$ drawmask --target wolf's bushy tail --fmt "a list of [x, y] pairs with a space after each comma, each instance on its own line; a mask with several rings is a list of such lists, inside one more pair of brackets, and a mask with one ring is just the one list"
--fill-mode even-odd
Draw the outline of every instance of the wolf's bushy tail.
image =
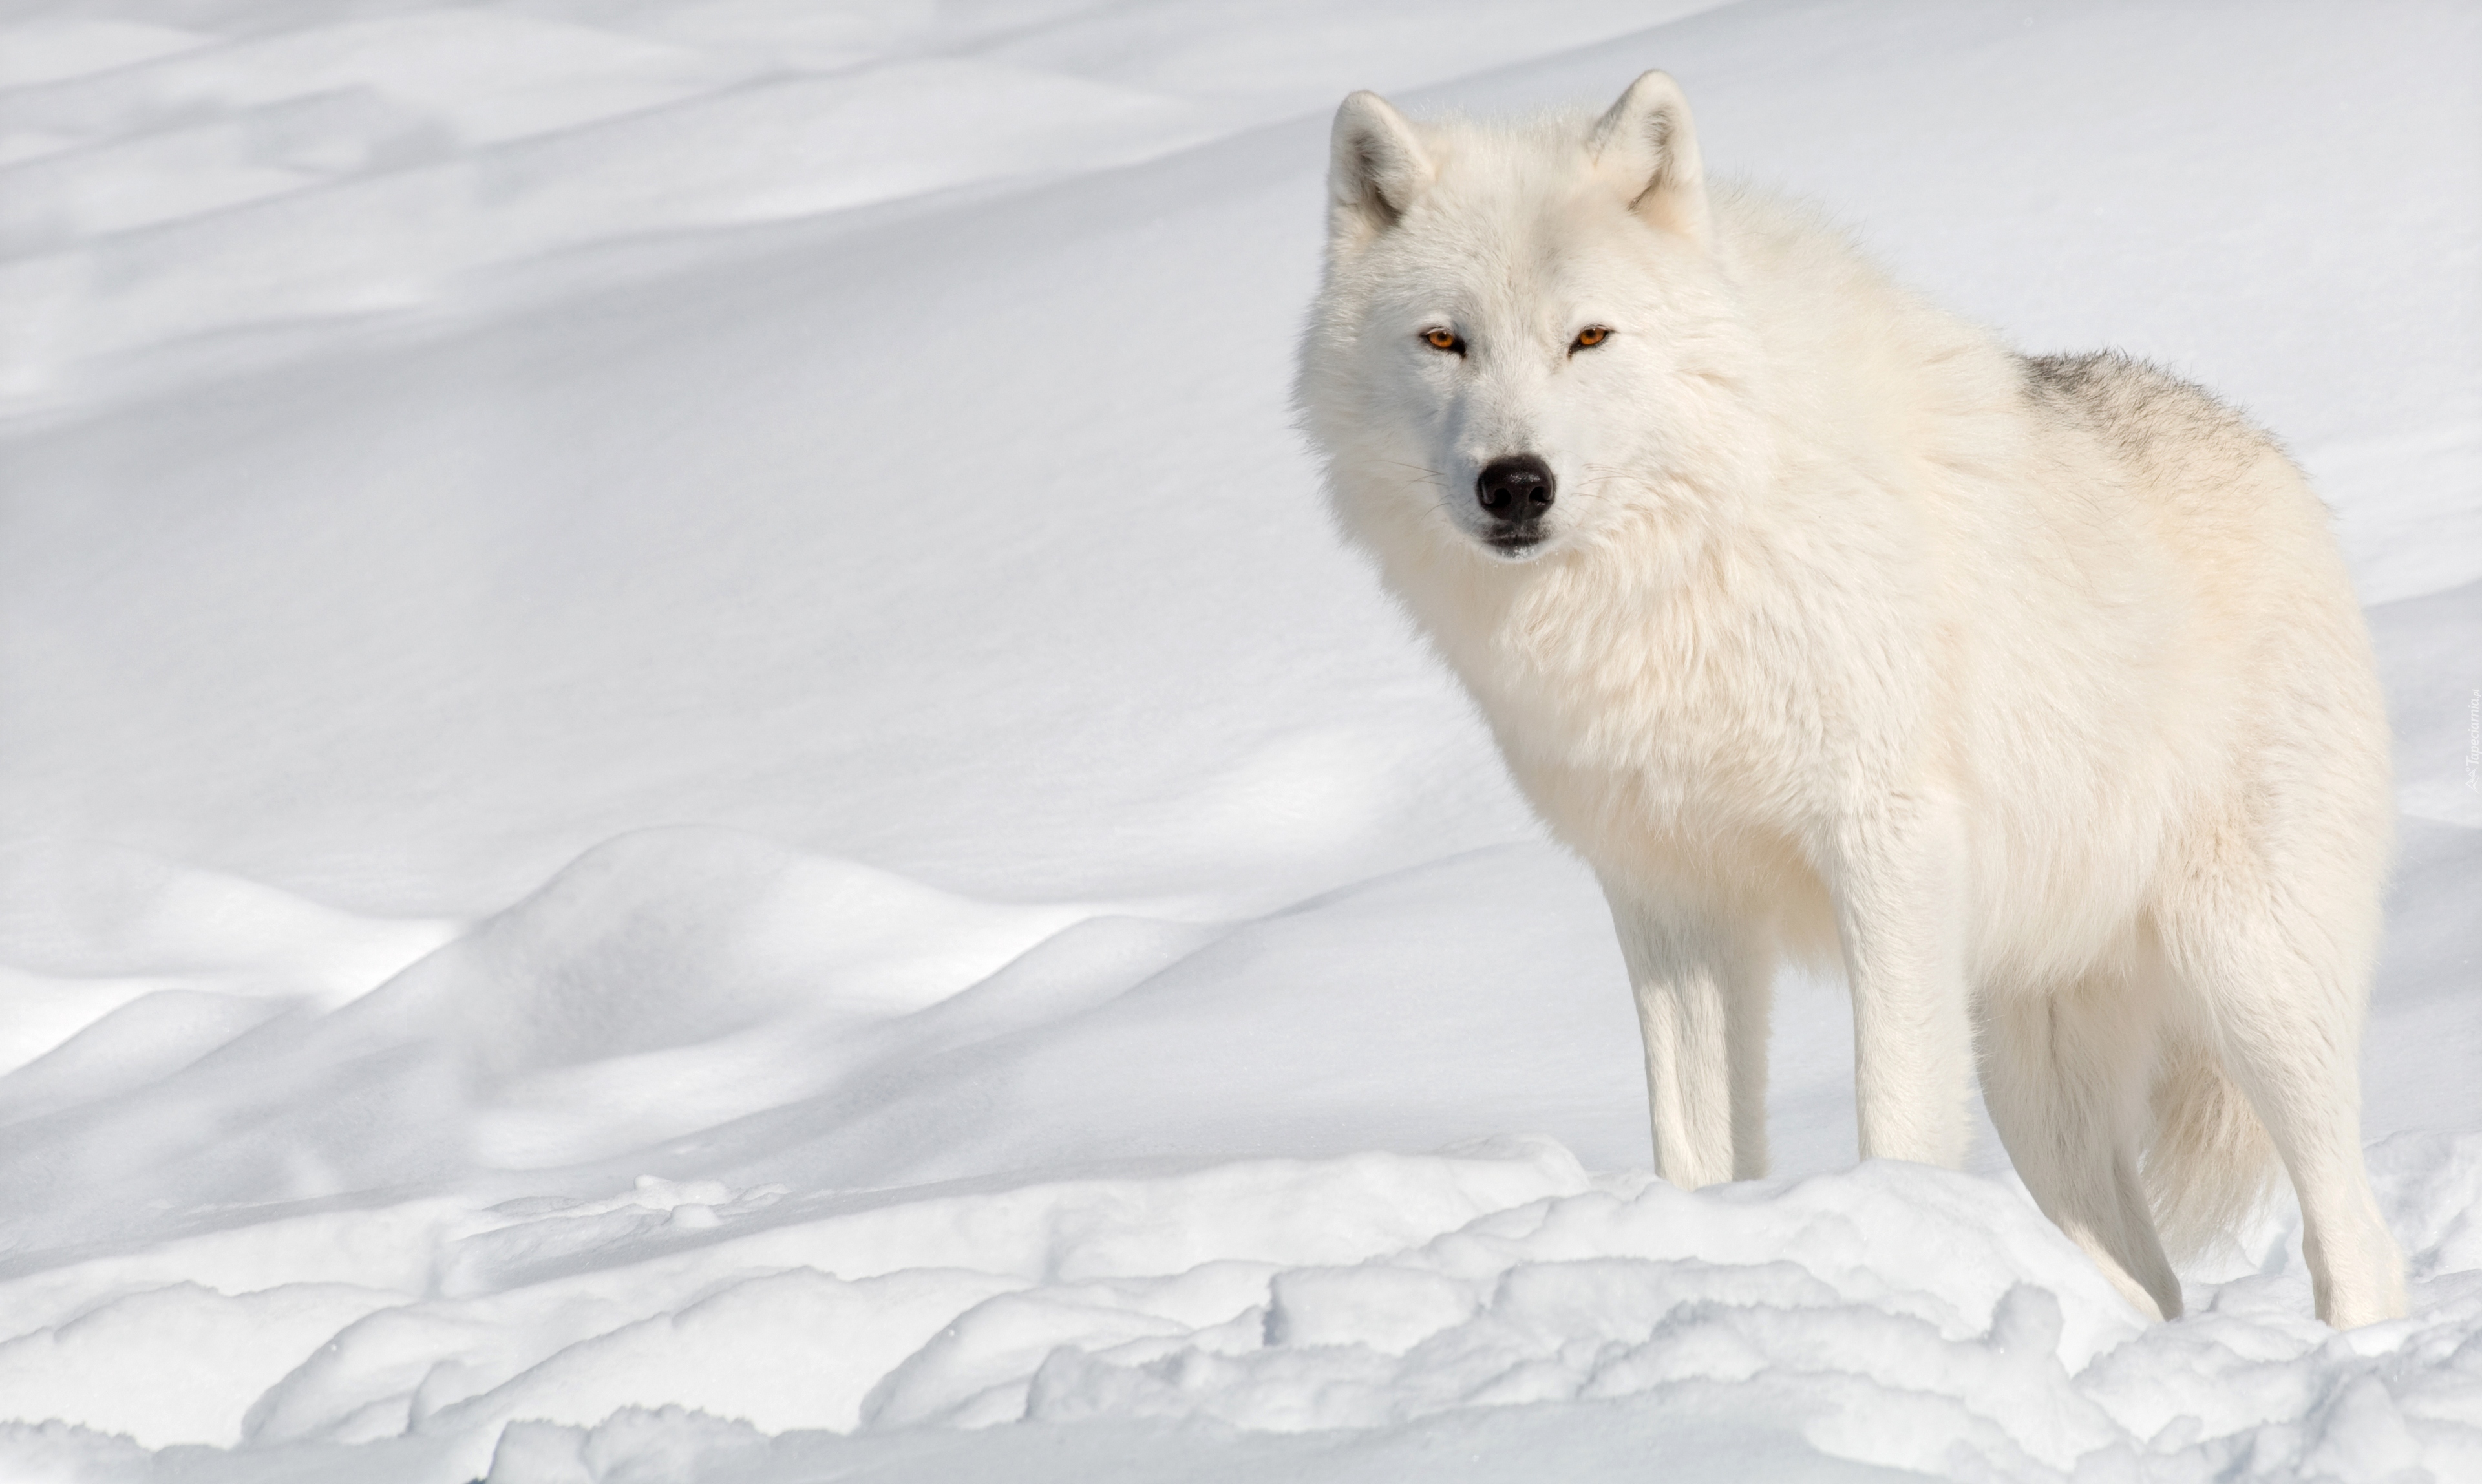
[[2177, 1259], [2196, 1256], [2257, 1210], [2272, 1190], [2278, 1164], [2270, 1137], [2247, 1099], [2205, 1046], [2186, 1041], [2168, 1046], [2151, 1097], [2155, 1135], [2142, 1171], [2150, 1204], [2167, 1253]]

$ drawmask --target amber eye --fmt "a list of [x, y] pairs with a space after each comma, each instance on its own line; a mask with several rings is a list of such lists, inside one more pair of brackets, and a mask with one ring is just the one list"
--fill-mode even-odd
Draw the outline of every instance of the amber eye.
[[1424, 331], [1422, 337], [1427, 344], [1438, 350], [1462, 354], [1465, 348], [1462, 339], [1446, 328], [1434, 328]]
[[1590, 348], [1597, 346], [1609, 338], [1613, 331], [1606, 326], [1590, 326], [1579, 332], [1572, 343], [1571, 350]]

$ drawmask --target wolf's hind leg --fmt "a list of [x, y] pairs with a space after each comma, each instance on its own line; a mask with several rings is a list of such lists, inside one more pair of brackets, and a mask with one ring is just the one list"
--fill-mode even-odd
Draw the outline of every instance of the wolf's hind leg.
[[1604, 884], [1629, 974], [1644, 1039], [1656, 1173], [1684, 1190], [1766, 1174], [1766, 1065], [1773, 962], [1772, 948], [1756, 926], [1724, 914], [1651, 904]]
[[2318, 1318], [2341, 1330], [2404, 1315], [2407, 1304], [2401, 1255], [2377, 1207], [2361, 1148], [2359, 1064], [2363, 998], [2354, 936], [2295, 907], [2286, 914], [2196, 914], [2165, 920], [2163, 937], [2177, 967], [2211, 1009], [2223, 1066], [2248, 1098], [2284, 1163], [2299, 1199], [2304, 1246]]
[[1983, 997], [1978, 1049], [1985, 1101], [2010, 1158], [2042, 1210], [2090, 1256], [2139, 1312], [2169, 1319], [2182, 1313], [2182, 1295], [2150, 1211], [2139, 1165], [2155, 1058], [2157, 1006], [2122, 977], [2099, 972], [2050, 993], [1996, 992]]

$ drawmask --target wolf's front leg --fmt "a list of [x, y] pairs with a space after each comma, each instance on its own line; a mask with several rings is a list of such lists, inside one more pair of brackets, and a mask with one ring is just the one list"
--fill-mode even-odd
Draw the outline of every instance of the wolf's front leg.
[[1694, 913], [1675, 903], [1653, 903], [1606, 882], [1605, 890], [1629, 973], [1644, 1038], [1656, 1173], [1683, 1189], [1765, 1175], [1767, 1164], [1765, 1089], [1772, 965], [1771, 948], [1752, 927], [1721, 913]]
[[1862, 1158], [1891, 1157], [1955, 1168], [1962, 1163], [1968, 1140], [1973, 1042], [1965, 962], [1964, 842], [1949, 811], [1910, 798], [1845, 822], [1839, 831], [1833, 884], [1840, 937], [1854, 1008], [1857, 1112]]

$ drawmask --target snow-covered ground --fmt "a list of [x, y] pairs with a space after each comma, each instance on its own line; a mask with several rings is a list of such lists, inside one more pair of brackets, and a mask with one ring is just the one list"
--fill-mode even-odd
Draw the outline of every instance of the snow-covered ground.
[[[403, 1481], [1699, 1478], [2482, 1479], [2482, 13], [2469, 5], [1569, 3], [500, 3], [102, 0], [13, 8], [0, 64], [0, 1479]], [[2143, 1328], [2023, 1197], [1987, 1138], [1970, 1174], [1852, 1162], [1848, 1025], [1836, 989], [1788, 982], [1777, 1042], [1776, 1179], [1688, 1196], [1649, 1179], [1634, 1026], [1598, 894], [1525, 817], [1468, 708], [1333, 541], [1284, 406], [1292, 337], [1315, 274], [1327, 115], [1356, 86], [1419, 110], [1603, 102], [1649, 65], [1682, 78], [1711, 164], [1822, 200], [1916, 282], [2040, 350], [2121, 345], [2218, 386], [2284, 435], [2330, 497], [2365, 595], [2395, 712], [2403, 845], [2366, 1064], [2371, 1166], [2414, 1270], [2415, 1316], [2341, 1337], [2316, 1326], [2286, 1208], [2187, 1273], [2191, 1317]]]

